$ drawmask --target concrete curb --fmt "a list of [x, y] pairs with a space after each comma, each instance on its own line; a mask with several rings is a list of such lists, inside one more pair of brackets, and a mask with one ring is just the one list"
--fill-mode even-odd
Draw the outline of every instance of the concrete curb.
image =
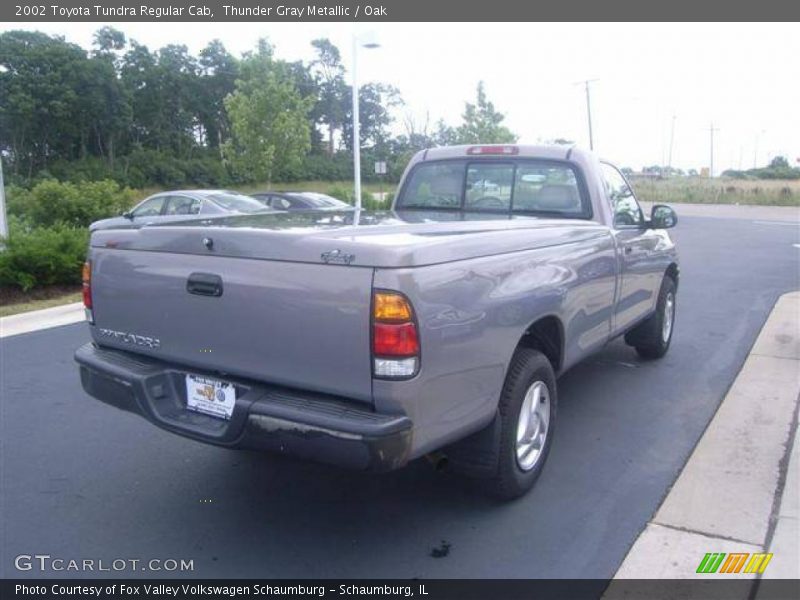
[[0, 318], [0, 338], [8, 337], [54, 327], [66, 325], [82, 321], [85, 317], [82, 303], [78, 302], [45, 309]]
[[[798, 478], [800, 446], [797, 441], [797, 414], [800, 391], [800, 292], [791, 292], [779, 298], [740, 372], [681, 473], [657, 512], [639, 536], [616, 573], [615, 579], [687, 579], [728, 577], [756, 581], [756, 576], [742, 573], [698, 575], [695, 570], [708, 552], [743, 553], [773, 552], [769, 567], [759, 578], [800, 578], [798, 518]], [[604, 597], [614, 597], [613, 581]]]

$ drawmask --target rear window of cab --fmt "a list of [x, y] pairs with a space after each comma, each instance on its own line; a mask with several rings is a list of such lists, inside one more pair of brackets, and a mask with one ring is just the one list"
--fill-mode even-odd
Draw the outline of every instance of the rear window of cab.
[[397, 209], [422, 209], [480, 211], [504, 213], [540, 214], [573, 218], [591, 218], [591, 208], [583, 186], [574, 168], [569, 164], [550, 161], [521, 159], [517, 160], [455, 160], [421, 163], [414, 168], [402, 189], [396, 205]]

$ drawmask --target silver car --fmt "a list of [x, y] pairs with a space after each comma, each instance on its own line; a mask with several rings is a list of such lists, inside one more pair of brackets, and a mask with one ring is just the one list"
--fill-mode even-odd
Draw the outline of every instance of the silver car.
[[195, 215], [212, 216], [231, 214], [247, 214], [259, 212], [271, 212], [271, 209], [255, 199], [235, 192], [224, 190], [176, 190], [152, 195], [141, 202], [135, 207], [119, 216], [94, 222], [90, 226], [90, 231], [112, 228], [138, 227], [152, 223], [156, 223], [185, 220]]

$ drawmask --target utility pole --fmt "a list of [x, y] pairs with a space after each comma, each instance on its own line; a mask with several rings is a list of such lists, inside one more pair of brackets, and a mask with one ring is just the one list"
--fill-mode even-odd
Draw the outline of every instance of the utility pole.
[[719, 129], [715, 128], [712, 121], [709, 128], [710, 136], [710, 168], [709, 177], [713, 179], [714, 173], [714, 135], [715, 131], [719, 131]]
[[673, 147], [674, 141], [675, 123], [676, 119], [676, 115], [673, 114], [671, 124], [671, 128], [669, 148], [668, 162], [668, 166], [671, 170], [672, 166]]
[[593, 134], [590, 97], [590, 83], [598, 81], [598, 79], [593, 79], [589, 80], [585, 80], [574, 83], [577, 85], [583, 84], [585, 88], [587, 111], [588, 124], [589, 142], [590, 150], [593, 150]]
[[764, 134], [766, 130], [761, 130], [756, 132], [754, 145], [754, 152], [753, 169], [757, 168], [758, 152], [758, 148], [760, 135]]
[[[3, 174], [2, 161], [2, 157], [0, 157], [0, 238], [4, 239], [8, 237], [8, 229], [6, 215], [6, 211], [5, 196]], [[0, 239], [0, 250], [4, 248], [4, 243]]]

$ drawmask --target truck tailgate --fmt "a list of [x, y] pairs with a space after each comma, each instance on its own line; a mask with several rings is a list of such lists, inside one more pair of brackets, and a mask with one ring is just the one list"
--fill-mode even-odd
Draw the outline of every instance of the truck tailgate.
[[[334, 265], [99, 247], [92, 247], [92, 290], [95, 324], [91, 333], [98, 344], [145, 354], [188, 367], [244, 377], [287, 386], [339, 395], [359, 401], [371, 403], [370, 336], [370, 309], [373, 268]], [[222, 283], [222, 295], [191, 294], [186, 285], [193, 273]], [[158, 343], [140, 343], [135, 336], [158, 339]]]

